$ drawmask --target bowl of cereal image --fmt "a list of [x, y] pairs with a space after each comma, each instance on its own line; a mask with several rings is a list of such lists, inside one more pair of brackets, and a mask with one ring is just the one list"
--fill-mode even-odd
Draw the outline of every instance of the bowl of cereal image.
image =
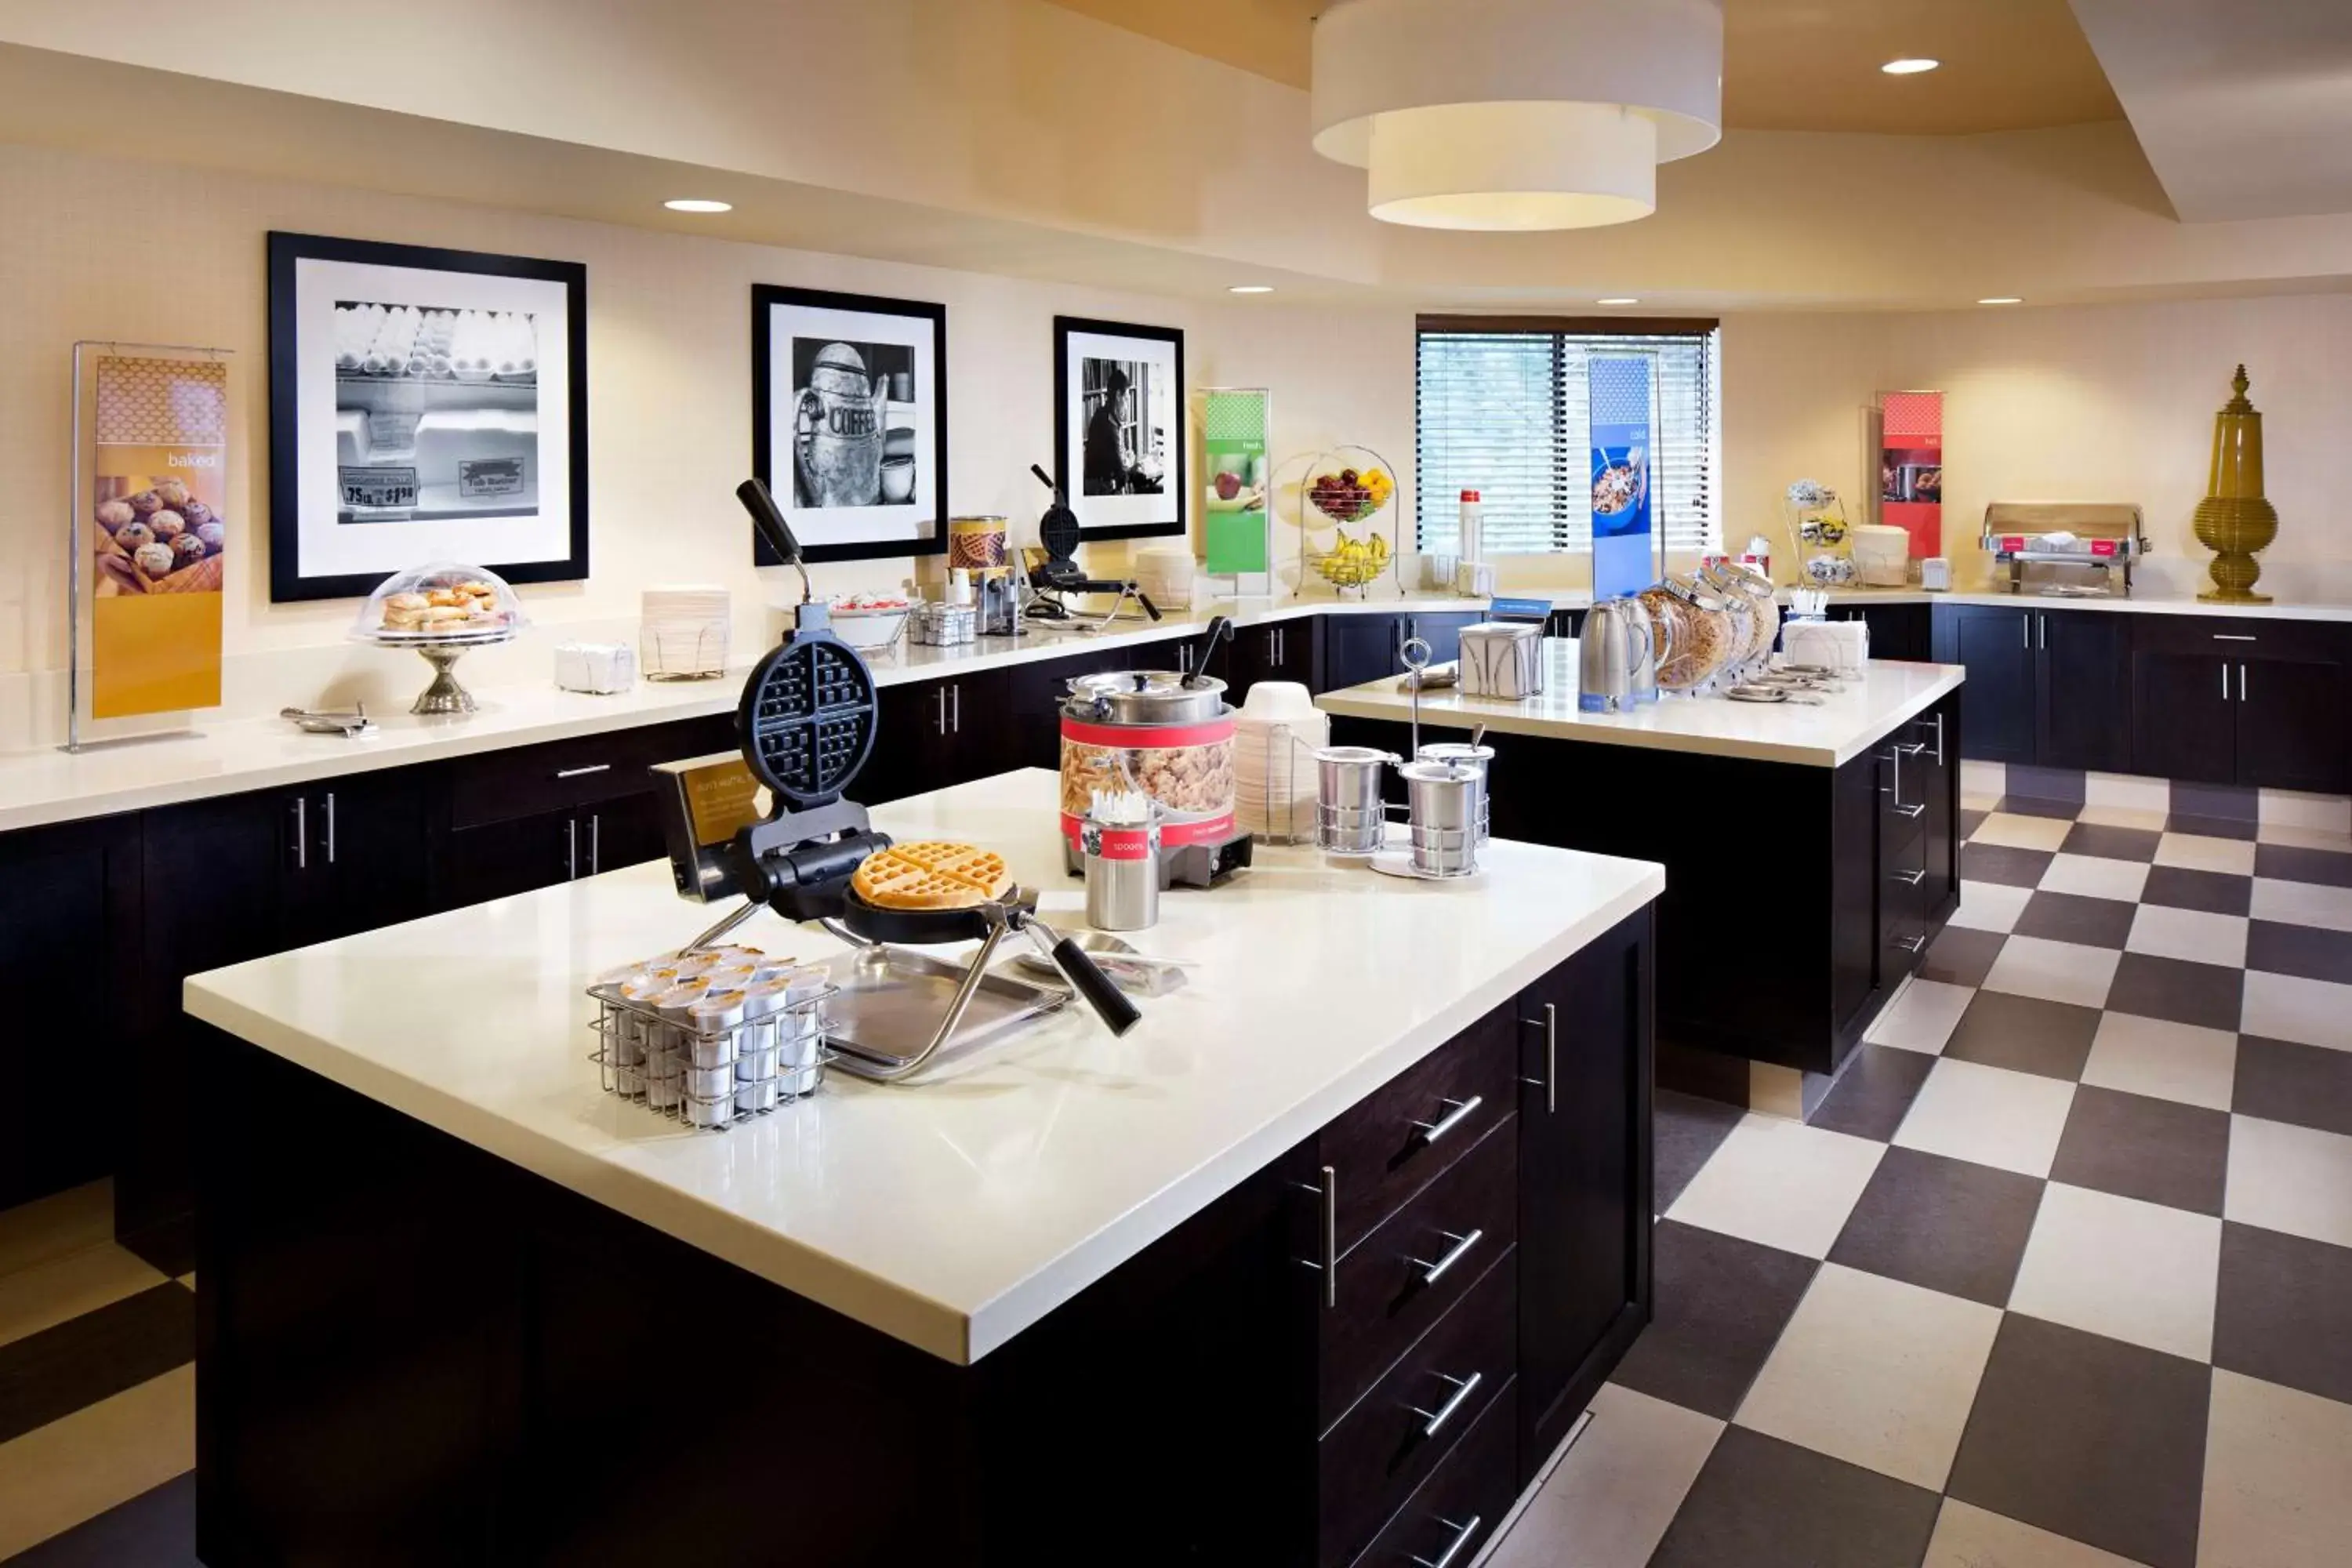
[[1637, 453], [1622, 460], [1608, 464], [1594, 476], [1591, 489], [1591, 510], [1595, 514], [1606, 516], [1617, 515], [1634, 506], [1641, 499], [1645, 486], [1645, 473]]

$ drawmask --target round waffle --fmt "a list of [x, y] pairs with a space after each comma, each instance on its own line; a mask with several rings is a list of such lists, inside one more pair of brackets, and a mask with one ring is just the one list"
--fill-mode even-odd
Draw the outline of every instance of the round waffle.
[[1013, 888], [1003, 857], [971, 845], [946, 841], [924, 841], [897, 845], [876, 852], [860, 864], [852, 879], [853, 893], [866, 903], [885, 910], [946, 910], [971, 908], [1001, 899]]

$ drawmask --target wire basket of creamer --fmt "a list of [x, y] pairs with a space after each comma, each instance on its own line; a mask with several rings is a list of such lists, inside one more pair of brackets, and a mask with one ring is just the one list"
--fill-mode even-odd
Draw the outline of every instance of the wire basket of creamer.
[[804, 1099], [821, 1087], [825, 1060], [824, 1002], [837, 991], [825, 970], [771, 958], [755, 949], [730, 947], [652, 960], [606, 973], [586, 990], [597, 1004], [595, 1059], [604, 1090], [691, 1128], [717, 1129]]

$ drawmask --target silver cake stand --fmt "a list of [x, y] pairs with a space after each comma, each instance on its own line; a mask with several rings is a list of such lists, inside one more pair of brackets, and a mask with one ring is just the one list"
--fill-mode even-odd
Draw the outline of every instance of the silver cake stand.
[[381, 647], [412, 650], [422, 656], [434, 668], [434, 679], [411, 705], [412, 714], [431, 716], [471, 713], [478, 710], [478, 702], [455, 677], [454, 668], [459, 658], [471, 649], [513, 641], [514, 628], [507, 627], [496, 631], [442, 638], [382, 637], [370, 639]]

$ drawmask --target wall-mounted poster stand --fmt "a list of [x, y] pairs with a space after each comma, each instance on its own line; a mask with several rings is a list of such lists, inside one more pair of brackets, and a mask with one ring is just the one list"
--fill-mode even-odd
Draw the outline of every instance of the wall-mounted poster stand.
[[222, 604], [228, 549], [244, 520], [228, 515], [229, 349], [83, 340], [73, 344], [73, 405], [68, 598], [70, 650], [67, 750], [190, 733], [192, 715], [222, 703]]
[[1219, 581], [1220, 595], [1244, 599], [1274, 595], [1271, 493], [1268, 451], [1271, 395], [1267, 388], [1201, 388], [1193, 394], [1192, 425], [1202, 447], [1194, 471], [1202, 476], [1202, 574]]
[[1656, 528], [1652, 481], [1656, 425], [1658, 362], [1654, 352], [1591, 354], [1587, 363], [1589, 426], [1591, 447], [1591, 537], [1594, 601], [1638, 594], [1664, 574], [1663, 531]]
[[1939, 391], [1881, 392], [1874, 413], [1878, 467], [1876, 518], [1882, 524], [1904, 528], [1911, 536], [1909, 554], [1916, 560], [1942, 555], [1941, 519], [1944, 466], [1943, 444], [1944, 395]]

